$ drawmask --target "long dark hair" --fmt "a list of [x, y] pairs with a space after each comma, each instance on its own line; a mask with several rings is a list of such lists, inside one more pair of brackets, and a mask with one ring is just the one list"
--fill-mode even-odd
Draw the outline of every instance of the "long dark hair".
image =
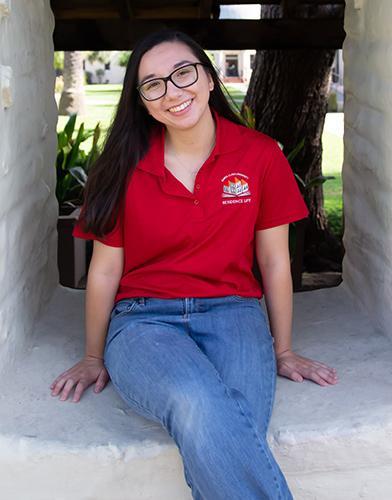
[[163, 42], [180, 42], [188, 46], [199, 61], [205, 65], [206, 70], [210, 73], [214, 83], [214, 88], [210, 93], [209, 104], [217, 113], [233, 122], [242, 124], [241, 120], [232, 110], [222, 89], [222, 84], [212, 63], [201, 47], [192, 38], [181, 32], [169, 30], [163, 30], [149, 35], [138, 42], [133, 50], [127, 66], [122, 90], [116, 113], [108, 132], [102, 153], [90, 171], [84, 194], [84, 201], [80, 219], [84, 231], [88, 231], [100, 237], [111, 231], [114, 227], [125, 191], [126, 184], [137, 164], [148, 150], [151, 133], [158, 124], [147, 112], [136, 89], [138, 82], [138, 70], [141, 59], [144, 54], [155, 46]]

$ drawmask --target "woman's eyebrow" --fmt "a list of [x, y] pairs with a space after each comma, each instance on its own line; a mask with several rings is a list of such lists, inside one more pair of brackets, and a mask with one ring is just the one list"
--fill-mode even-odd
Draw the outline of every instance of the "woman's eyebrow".
[[[173, 70], [174, 70], [179, 67], [186, 63], [192, 63], [196, 61], [184, 60], [183, 60], [173, 65]], [[148, 74], [141, 80], [139, 85], [140, 85], [145, 81], [155, 77], [157, 76], [154, 74]], [[158, 76], [157, 78], [159, 78]]]

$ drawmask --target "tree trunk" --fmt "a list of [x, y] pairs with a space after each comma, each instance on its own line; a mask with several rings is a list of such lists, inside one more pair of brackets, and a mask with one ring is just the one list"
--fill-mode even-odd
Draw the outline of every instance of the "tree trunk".
[[[283, 144], [286, 156], [303, 139], [305, 140], [303, 148], [291, 163], [293, 170], [306, 182], [321, 174], [322, 144], [321, 139], [327, 108], [331, 70], [336, 50], [301, 49], [303, 50], [263, 50], [257, 51], [254, 68], [244, 103], [252, 109], [255, 117], [256, 129], [269, 135]], [[312, 268], [315, 255], [325, 261], [330, 259], [338, 262], [338, 269], [341, 261], [341, 248], [339, 243], [329, 230], [323, 203], [323, 186], [317, 186], [305, 192], [304, 194], [310, 213], [308, 227], [306, 232], [305, 261], [307, 257]], [[274, 7], [262, 7], [262, 17], [277, 17], [279, 11]]]
[[[334, 58], [334, 50], [270, 50], [257, 52], [254, 69], [245, 100], [254, 112], [257, 129], [271, 136], [283, 144], [285, 154], [289, 152], [304, 138], [306, 143], [293, 162], [292, 167], [305, 182], [321, 174], [322, 145], [321, 140], [327, 106], [330, 69]], [[323, 231], [326, 226], [326, 220], [323, 208], [323, 196], [321, 186], [308, 193], [307, 199], [312, 216]]]
[[64, 87], [60, 98], [59, 107], [59, 115], [70, 115], [75, 113], [79, 115], [84, 115], [86, 110], [85, 105], [84, 74], [83, 67], [83, 52], [77, 51], [69, 51], [64, 53], [64, 70], [63, 74], [64, 82]]

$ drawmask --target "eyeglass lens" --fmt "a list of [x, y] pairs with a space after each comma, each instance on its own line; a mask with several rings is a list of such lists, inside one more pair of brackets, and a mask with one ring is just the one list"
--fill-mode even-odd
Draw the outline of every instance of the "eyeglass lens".
[[[192, 85], [196, 81], [198, 76], [196, 66], [192, 65], [188, 65], [178, 69], [171, 74], [169, 79], [178, 87], [181, 88], [186, 87]], [[148, 100], [154, 100], [159, 98], [165, 95], [167, 82], [163, 79], [155, 79], [149, 81], [145, 83], [140, 86], [140, 91], [144, 97]]]

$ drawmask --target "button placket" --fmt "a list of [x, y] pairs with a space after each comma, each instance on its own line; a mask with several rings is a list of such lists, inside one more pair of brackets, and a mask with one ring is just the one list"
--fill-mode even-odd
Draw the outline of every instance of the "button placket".
[[[194, 190], [194, 197], [195, 195], [194, 204], [195, 206], [199, 206], [200, 204], [200, 187], [201, 189], [200, 178], [201, 174], [200, 169], [197, 174], [195, 179]], [[203, 167], [205, 165], [204, 163]], [[207, 159], [207, 161], [206, 164], [208, 161]]]

